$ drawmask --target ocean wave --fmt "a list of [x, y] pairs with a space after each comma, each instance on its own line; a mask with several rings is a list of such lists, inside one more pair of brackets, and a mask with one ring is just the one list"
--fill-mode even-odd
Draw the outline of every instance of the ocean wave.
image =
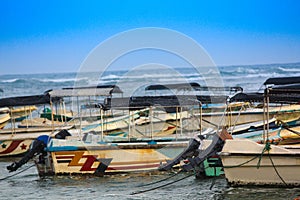
[[22, 83], [29, 82], [27, 83], [33, 82], [50, 83], [61, 83], [68, 82], [83, 81], [90, 80], [87, 78], [80, 78], [78, 79], [74, 78], [70, 78], [52, 79], [47, 78], [43, 79], [37, 78], [13, 78], [15, 79], [0, 80], [0, 83]]
[[113, 75], [115, 74], [109, 74], [111, 75], [107, 75], [100, 78], [104, 80], [118, 79], [123, 76]]
[[3, 83], [13, 83], [19, 81], [17, 80], [21, 80], [17, 78], [14, 79], [1, 80], [0, 82]]
[[206, 74], [196, 73], [191, 73], [187, 74], [181, 73], [169, 73], [161, 72], [149, 73], [133, 75], [129, 74], [121, 75], [123, 76], [111, 75], [105, 76], [100, 78], [100, 80], [115, 80], [128, 79], [137, 80], [144, 79], [167, 78], [190, 78], [202, 76], [206, 75], [206, 76], [210, 75], [214, 75], [218, 73], [212, 70], [205, 73]]
[[40, 82], [50, 82], [57, 83], [68, 82], [72, 82], [79, 81], [75, 78], [64, 78], [60, 79], [32, 79]]
[[256, 68], [244, 67], [239, 67], [235, 70], [233, 70], [233, 73], [246, 74], [256, 74], [261, 72], [265, 69]]
[[80, 74], [80, 76], [75, 73], [54, 74], [4, 75], [0, 76], [0, 88], [5, 89], [5, 94], [16, 95], [38, 94], [49, 89], [59, 89], [64, 87], [79, 86], [86, 86], [118, 84], [124, 86], [124, 90], [129, 89], [133, 86], [149, 83], [163, 83], [196, 82], [202, 85], [213, 83], [221, 79], [225, 86], [241, 86], [246, 90], [256, 91], [269, 78], [278, 77], [300, 76], [300, 64], [286, 64], [274, 65], [248, 66], [239, 66], [219, 67], [218, 70], [214, 69], [210, 69], [197, 71], [196, 69], [184, 68], [179, 68], [168, 70], [164, 69], [155, 71], [155, 70], [141, 70], [125, 72], [123, 71], [109, 71], [105, 73], [100, 77], [94, 73]]
[[278, 67], [279, 70], [285, 72], [300, 72], [300, 67], [298, 68], [283, 67]]
[[225, 79], [237, 79], [244, 78], [242, 79], [257, 78], [263, 78], [265, 79], [280, 75], [281, 74], [279, 74], [275, 72], [271, 73], [260, 73], [250, 74], [246, 74], [242, 76], [239, 75], [235, 76], [221, 76]]

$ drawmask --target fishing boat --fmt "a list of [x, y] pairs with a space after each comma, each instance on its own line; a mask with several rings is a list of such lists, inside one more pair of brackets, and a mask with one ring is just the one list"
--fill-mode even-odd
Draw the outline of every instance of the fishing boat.
[[[167, 160], [171, 159], [185, 148], [188, 144], [188, 139], [183, 139], [167, 138], [151, 140], [140, 140], [132, 138], [133, 141], [125, 140], [121, 141], [119, 138], [106, 136], [101, 139], [95, 135], [87, 136], [85, 140], [68, 140], [52, 139], [48, 140], [47, 148], [47, 152], [38, 152], [45, 155], [35, 159], [36, 165], [40, 176], [50, 175], [83, 174], [90, 174], [100, 176], [107, 174], [125, 173], [134, 172], [141, 172], [157, 170], [159, 166]], [[24, 159], [11, 165], [7, 168], [11, 171], [16, 170], [20, 165], [20, 163], [24, 163]], [[24, 157], [26, 162], [31, 158]], [[46, 145], [41, 142], [42, 146]]]
[[[37, 127], [25, 126], [21, 128], [17, 126], [19, 122], [14, 121], [16, 120], [10, 120], [9, 127], [0, 130], [0, 157], [17, 156], [23, 154], [28, 151], [30, 145], [32, 141], [36, 138], [41, 135], [51, 135], [56, 132], [62, 129], [69, 129], [73, 126], [62, 126], [58, 127], [50, 126]], [[49, 104], [59, 99], [52, 98], [47, 94], [40, 95], [22, 96], [4, 98], [0, 99], [0, 107], [7, 107], [9, 113], [10, 108], [23, 107], [27, 107], [34, 108], [35, 106]], [[12, 117], [14, 119], [16, 118], [13, 115]], [[10, 112], [11, 115], [15, 113]]]
[[[190, 136], [183, 136], [166, 134], [164, 133], [170, 131], [174, 132], [174, 129], [162, 130], [161, 133], [153, 133], [152, 137], [145, 137], [139, 133], [139, 137], [129, 131], [128, 135], [123, 136], [117, 135], [108, 135], [103, 132], [98, 132], [92, 131], [85, 133], [83, 137], [71, 136], [61, 139], [51, 138], [47, 136], [39, 136], [33, 144], [33, 148], [26, 154], [31, 156], [25, 156], [19, 161], [7, 167], [11, 171], [15, 170], [30, 159], [34, 157], [38, 171], [40, 176], [50, 175], [83, 174], [89, 174], [99, 176], [120, 173], [131, 173], [157, 171], [160, 166], [175, 157], [180, 152], [188, 146]], [[33, 152], [36, 152], [37, 157]], [[39, 144], [37, 147], [35, 143]], [[37, 152], [37, 149], [41, 150]]]
[[[265, 133], [266, 141], [262, 144], [246, 139], [238, 139], [226, 140], [223, 148], [220, 154], [222, 161], [226, 178], [229, 184], [235, 186], [246, 185], [300, 186], [300, 145], [299, 140], [300, 136], [299, 129], [288, 129], [289, 132], [283, 131], [280, 136], [283, 142], [281, 144], [275, 145], [271, 144], [269, 137], [273, 136], [271, 135], [268, 126]], [[264, 102], [267, 113], [268, 111], [269, 103], [274, 101], [284, 103], [299, 103], [300, 77], [291, 77], [287, 78], [283, 77], [281, 78], [272, 78], [267, 80], [264, 84], [266, 86], [265, 93], [265, 98]], [[268, 114], [267, 116], [266, 120], [268, 120]]]
[[300, 186], [300, 174], [299, 170], [300, 164], [300, 145], [277, 145], [259, 144], [251, 140], [243, 139], [235, 139], [233, 140], [227, 140], [220, 155], [222, 160], [223, 165], [226, 178], [229, 184], [233, 186], [246, 185], [252, 185], [295, 186]]

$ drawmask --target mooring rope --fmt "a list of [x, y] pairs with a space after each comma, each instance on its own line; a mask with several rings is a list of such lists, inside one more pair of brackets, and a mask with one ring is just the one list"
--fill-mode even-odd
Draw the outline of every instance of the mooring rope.
[[300, 132], [293, 130], [287, 127], [282, 127], [293, 133], [298, 135], [299, 136], [300, 136]]
[[175, 183], [190, 177], [193, 176], [194, 176], [194, 174], [190, 174], [186, 176], [177, 180], [161, 185], [156, 187], [144, 190], [142, 190], [131, 193], [129, 194], [132, 195], [144, 193], [150, 191], [151, 191], [167, 186]]
[[276, 173], [281, 180], [285, 185], [285, 186], [289, 186], [288, 185], [281, 176], [278, 171], [272, 159], [270, 154], [269, 153], [268, 151], [268, 155], [274, 169]]
[[279, 121], [282, 125], [282, 129], [283, 128], [291, 132], [300, 136], [300, 132], [290, 129], [291, 126], [287, 125], [289, 124], [281, 120], [278, 120], [278, 123]]
[[267, 151], [268, 151], [268, 155], [271, 148], [270, 143], [271, 142], [267, 141], [260, 155], [259, 156], [259, 160], [257, 164], [257, 169], [259, 169], [261, 161], [262, 158], [264, 153]]
[[34, 166], [36, 165], [34, 164], [31, 165], [24, 169], [14, 174], [8, 176], [0, 179], [0, 181], [2, 181], [15, 176], [29, 169]]
[[255, 156], [249, 160], [237, 165], [227, 166], [223, 166], [223, 168], [234, 168], [242, 166], [254, 160], [259, 157], [260, 157], [260, 155], [256, 155], [258, 156]]
[[[180, 179], [176, 180], [172, 182], [167, 183], [163, 185], [162, 185], [152, 188], [145, 190], [134, 192], [129, 195], [133, 195], [138, 194], [150, 191], [164, 187], [180, 181], [185, 179], [194, 175], [195, 174], [190, 174]], [[173, 175], [161, 180], [155, 182], [151, 182], [151, 183], [139, 186], [138, 187], [148, 186], [151, 185], [159, 183], [165, 181], [178, 175], [182, 172], [186, 172], [184, 170], [180, 170], [179, 172]], [[213, 186], [215, 182], [213, 182], [210, 188], [210, 190]], [[205, 167], [204, 170], [210, 167], [208, 166], [209, 167]]]
[[227, 166], [223, 166], [223, 168], [233, 168], [240, 167], [256, 159], [257, 158], [259, 158], [259, 160], [257, 164], [257, 168], [261, 167], [260, 166], [260, 163], [263, 155], [265, 151], [269, 151], [271, 147], [270, 148], [270, 144], [268, 141], [260, 154], [255, 156], [252, 158], [242, 163], [237, 165]]
[[136, 186], [139, 187], [143, 187], [156, 184], [167, 180], [176, 176], [182, 172], [184, 171], [182, 170], [180, 170], [180, 171], [166, 178], [156, 181], [157, 182], [152, 182], [147, 184]]

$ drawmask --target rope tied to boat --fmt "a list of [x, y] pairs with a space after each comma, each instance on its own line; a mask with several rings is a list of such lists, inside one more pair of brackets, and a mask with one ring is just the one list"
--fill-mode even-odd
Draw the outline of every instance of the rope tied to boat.
[[263, 155], [266, 151], [269, 153], [267, 153], [273, 168], [274, 168], [275, 172], [280, 179], [283, 183], [285, 186], [289, 186], [288, 185], [284, 180], [278, 171], [273, 161], [270, 153], [271, 147], [271, 143], [268, 139], [266, 143], [266, 144], [260, 156], [260, 157], [259, 161], [257, 165], [257, 170], [260, 166], [261, 159]]
[[33, 164], [24, 169], [18, 172], [13, 174], [0, 179], [0, 181], [2, 181], [15, 176], [23, 172], [24, 172], [32, 167], [36, 166], [34, 165], [36, 164]]
[[300, 136], [300, 132], [299, 132], [295, 130], [290, 129], [294, 126], [291, 126], [287, 123], [281, 120], [277, 120], [281, 125], [281, 127], [299, 136]]
[[[166, 183], [167, 184], [159, 185], [159, 186], [148, 189], [138, 191], [130, 193], [130, 195], [134, 195], [144, 193], [150, 191], [151, 191], [162, 188], [163, 187], [170, 185], [183, 180], [192, 176], [194, 176], [194, 173], [192, 173], [188, 175], [183, 177], [183, 178], [178, 179], [174, 181]], [[158, 181], [157, 183], [161, 182], [162, 181]], [[178, 174], [177, 172], [176, 176]]]
[[266, 151], [267, 151], [269, 155], [269, 151], [271, 150], [271, 142], [268, 140], [267, 140], [263, 149], [260, 155], [259, 154], [259, 158], [256, 168], [259, 169], [261, 162], [263, 156]]
[[268, 141], [264, 147], [261, 154], [258, 155], [242, 163], [236, 165], [228, 166], [223, 166], [223, 168], [233, 168], [240, 167], [248, 163], [249, 163], [257, 158], [259, 158], [258, 165], [257, 163], [257, 168], [259, 168], [262, 157], [265, 151], [268, 151], [268, 153], [271, 149], [271, 143]]
[[153, 185], [167, 180], [172, 178], [173, 177], [174, 177], [183, 172], [185, 170], [181, 170], [179, 171], [176, 173], [175, 173], [172, 175], [166, 178], [153, 182], [146, 184], [136, 186], [138, 187], [143, 187]]
[[261, 160], [265, 152], [269, 152], [267, 154], [269, 158], [273, 168], [274, 168], [275, 172], [285, 186], [287, 187], [288, 185], [284, 180], [278, 171], [276, 167], [276, 166], [273, 161], [270, 153], [271, 147], [271, 143], [268, 139], [267, 141], [261, 153], [261, 154], [258, 155], [240, 164], [232, 166], [223, 166], [223, 168], [233, 168], [240, 167], [256, 159], [257, 158], [259, 158], [259, 160], [257, 164], [257, 168], [258, 170], [261, 164]]
[[269, 153], [268, 151], [268, 156], [275, 171], [278, 177], [279, 177], [286, 187], [288, 186], [288, 185], [281, 176], [278, 171], [272, 159], [270, 154]]
[[[176, 180], [166, 183], [162, 185], [157, 186], [152, 188], [138, 191], [130, 193], [130, 195], [134, 195], [143, 193], [151, 191], [162, 188], [169, 185], [173, 184], [188, 178], [192, 176], [195, 176], [196, 172], [196, 170], [193, 170], [193, 173], [188, 174], [185, 176]], [[163, 182], [176, 176], [184, 172], [186, 172], [185, 170], [181, 170], [176, 173], [164, 179], [159, 180], [155, 182], [153, 182], [146, 184], [138, 186], [139, 187], [143, 187], [152, 185]], [[215, 185], [215, 179], [214, 179], [209, 189], [211, 190], [214, 185]], [[204, 170], [210, 167], [208, 166], [204, 168]]]

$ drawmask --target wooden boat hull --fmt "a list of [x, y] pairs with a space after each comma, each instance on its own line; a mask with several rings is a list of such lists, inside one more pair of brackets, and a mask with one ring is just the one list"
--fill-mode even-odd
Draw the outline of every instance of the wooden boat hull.
[[7, 113], [2, 113], [4, 114], [0, 114], [0, 129], [2, 129], [6, 126], [10, 119], [10, 115]]
[[73, 123], [69, 122], [66, 123], [57, 121], [51, 121], [45, 118], [34, 118], [30, 119], [25, 119], [20, 123], [19, 123], [18, 127], [21, 128], [52, 128], [52, 129], [56, 128], [60, 128], [69, 125], [74, 125]]
[[225, 174], [229, 184], [233, 186], [246, 185], [261, 185], [280, 186], [278, 185], [287, 186], [300, 186], [300, 145], [290, 150], [288, 147], [271, 145], [271, 150], [262, 154], [265, 145], [258, 144], [253, 141], [245, 139], [235, 139], [233, 140], [227, 140], [220, 155], [222, 160]]
[[28, 151], [29, 147], [33, 140], [42, 135], [47, 135], [52, 136], [56, 135], [54, 134], [58, 132], [62, 129], [54, 131], [43, 129], [31, 129], [27, 130], [30, 132], [25, 131], [28, 129], [20, 129], [22, 130], [18, 130], [14, 133], [1, 133], [0, 136], [0, 157], [17, 156], [19, 156], [24, 153]]
[[35, 106], [26, 106], [22, 107], [16, 107], [12, 108], [10, 112], [11, 112], [11, 118], [15, 120], [16, 121], [20, 121], [24, 119], [33, 111], [37, 110], [37, 107]]
[[233, 138], [245, 138], [250, 139], [258, 143], [263, 143], [268, 139], [274, 143], [278, 143], [283, 139], [280, 136], [280, 132], [282, 128], [281, 127], [277, 127], [279, 128], [276, 128], [269, 130], [269, 137], [264, 137], [264, 132], [263, 130], [253, 131], [241, 134], [235, 135], [233, 135]]
[[143, 142], [129, 142], [94, 145], [85, 143], [79, 141], [76, 145], [72, 146], [62, 141], [53, 144], [49, 147], [48, 158], [44, 164], [37, 163], [38, 172], [41, 176], [48, 175], [82, 174], [89, 174], [96, 175], [99, 169], [104, 166], [107, 166], [106, 171], [101, 175], [108, 174], [141, 172], [157, 170], [160, 165], [176, 157], [188, 144], [188, 140], [179, 142], [173, 141], [174, 142], [165, 141], [157, 142], [153, 141]]
[[28, 151], [29, 148], [31, 143], [32, 143], [33, 139], [21, 139], [19, 140], [10, 140], [0, 141], [0, 157], [20, 156], [21, 155]]

